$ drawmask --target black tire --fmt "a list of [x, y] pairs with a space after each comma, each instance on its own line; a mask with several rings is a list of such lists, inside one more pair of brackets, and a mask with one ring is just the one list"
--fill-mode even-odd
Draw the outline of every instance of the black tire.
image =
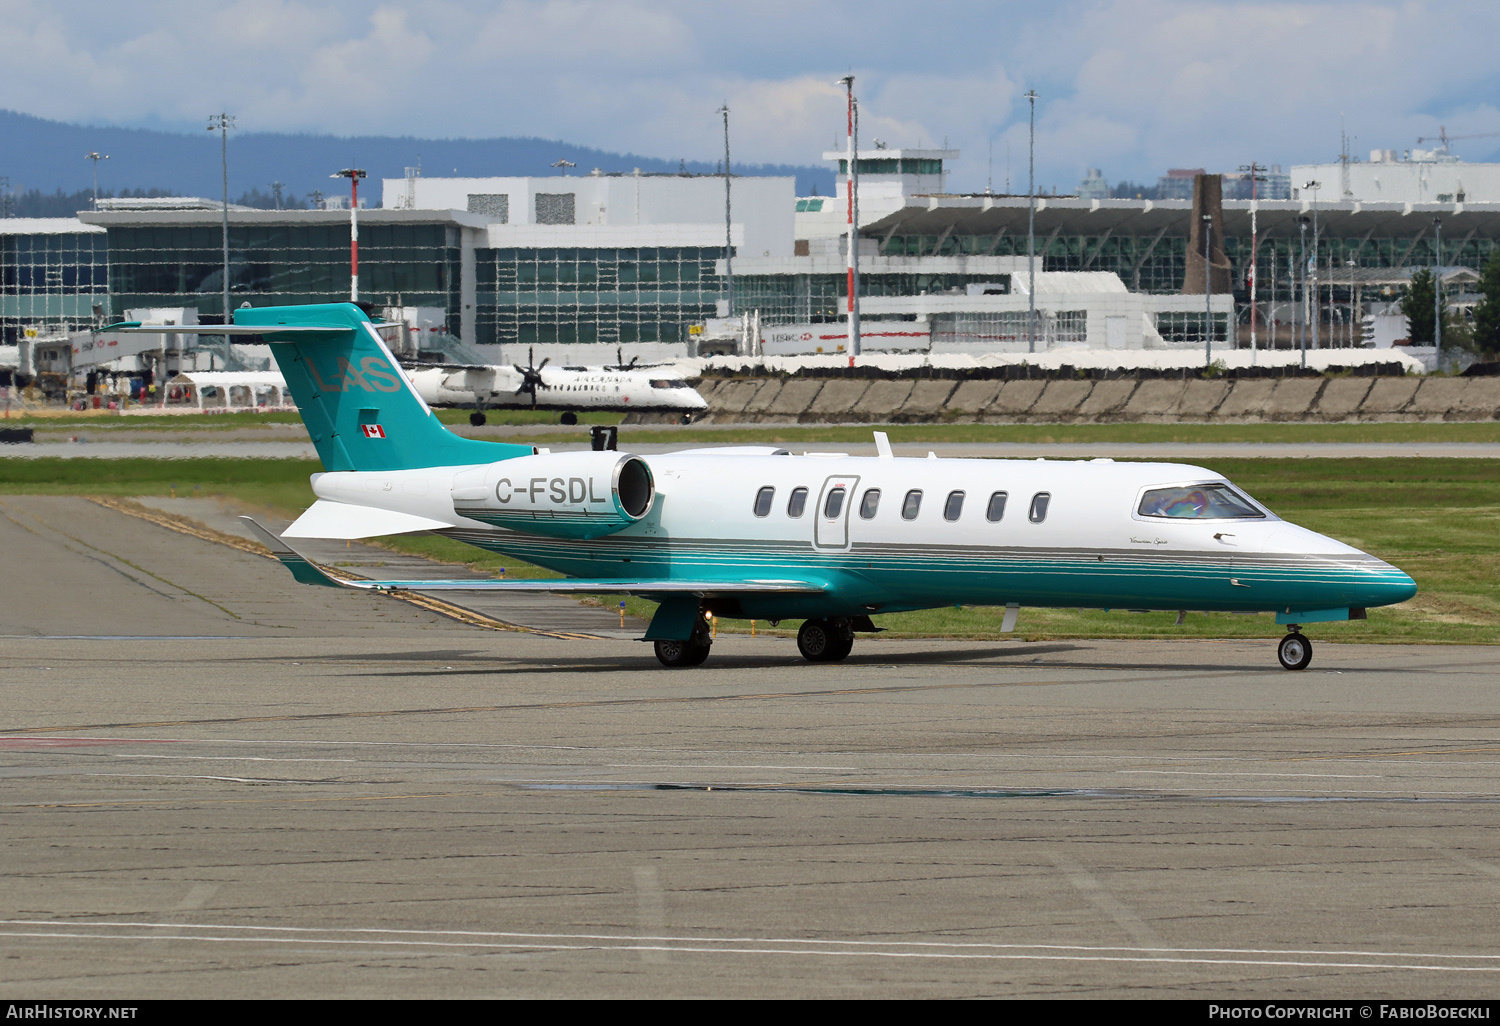
[[473, 426], [477, 427], [486, 425], [487, 419], [486, 415], [481, 411], [475, 411], [469, 415], [469, 423]]
[[562, 414], [560, 418], [560, 423], [567, 426], [575, 426], [578, 422], [578, 417], [576, 413], [569, 411]]
[[695, 640], [684, 641], [676, 640], [657, 640], [654, 644], [656, 656], [663, 666], [670, 668], [681, 668], [699, 666], [707, 659], [712, 644], [699, 643]]
[[692, 422], [692, 413], [686, 413], [681, 416], [680, 421], [681, 425], [690, 425]]
[[851, 653], [854, 641], [854, 634], [850, 621], [846, 618], [840, 618], [829, 621], [833, 637], [833, 645], [823, 661], [838, 662], [844, 659]]
[[798, 631], [797, 640], [798, 649], [805, 659], [814, 662], [823, 661], [831, 645], [833, 639], [826, 621], [819, 619], [811, 619], [805, 622]]
[[836, 662], [846, 657], [852, 649], [853, 633], [847, 620], [840, 618], [831, 620], [813, 619], [806, 621], [799, 630], [797, 641], [799, 650], [806, 660], [816, 662]]
[[1305, 669], [1310, 663], [1312, 658], [1312, 646], [1310, 640], [1299, 633], [1289, 633], [1279, 642], [1277, 650], [1278, 659], [1284, 669], [1292, 671]]

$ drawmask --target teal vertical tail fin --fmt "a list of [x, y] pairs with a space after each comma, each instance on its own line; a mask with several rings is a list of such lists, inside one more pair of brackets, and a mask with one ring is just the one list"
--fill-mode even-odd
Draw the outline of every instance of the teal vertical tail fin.
[[[263, 333], [327, 471], [378, 471], [488, 463], [532, 453], [531, 446], [465, 439], [448, 431], [416, 392], [364, 312], [352, 303], [282, 307], [243, 308], [234, 312], [235, 325], [266, 328]], [[277, 336], [276, 325], [300, 329]]]

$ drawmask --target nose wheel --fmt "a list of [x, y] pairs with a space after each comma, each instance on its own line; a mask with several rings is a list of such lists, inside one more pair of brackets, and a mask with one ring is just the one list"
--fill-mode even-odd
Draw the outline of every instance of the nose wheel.
[[814, 619], [806, 621], [799, 630], [797, 640], [799, 651], [809, 661], [837, 662], [848, 656], [852, 650], [854, 634], [850, 621], [846, 618]]
[[1289, 670], [1302, 670], [1310, 664], [1312, 656], [1312, 646], [1309, 640], [1294, 628], [1280, 642], [1277, 649], [1278, 659], [1283, 668]]

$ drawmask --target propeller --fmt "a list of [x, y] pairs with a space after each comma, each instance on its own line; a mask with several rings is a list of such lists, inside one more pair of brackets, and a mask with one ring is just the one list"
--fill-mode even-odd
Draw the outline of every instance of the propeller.
[[550, 387], [544, 382], [541, 372], [550, 361], [550, 357], [544, 359], [540, 365], [535, 365], [534, 356], [534, 347], [529, 347], [528, 354], [528, 366], [523, 368], [518, 364], [512, 365], [522, 378], [521, 386], [516, 390], [515, 395], [529, 393], [531, 397], [531, 404], [534, 409], [537, 404], [537, 389]]
[[640, 356], [634, 356], [628, 365], [623, 362], [622, 347], [617, 347], [617, 362], [614, 368], [623, 371], [628, 371], [633, 369]]

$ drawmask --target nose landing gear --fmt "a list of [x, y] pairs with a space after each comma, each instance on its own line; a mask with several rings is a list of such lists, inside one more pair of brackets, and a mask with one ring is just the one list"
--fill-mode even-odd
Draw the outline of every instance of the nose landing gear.
[[1277, 649], [1278, 660], [1285, 670], [1303, 670], [1310, 664], [1312, 656], [1312, 646], [1310, 640], [1301, 634], [1299, 624], [1288, 625], [1289, 632], [1279, 643]]

